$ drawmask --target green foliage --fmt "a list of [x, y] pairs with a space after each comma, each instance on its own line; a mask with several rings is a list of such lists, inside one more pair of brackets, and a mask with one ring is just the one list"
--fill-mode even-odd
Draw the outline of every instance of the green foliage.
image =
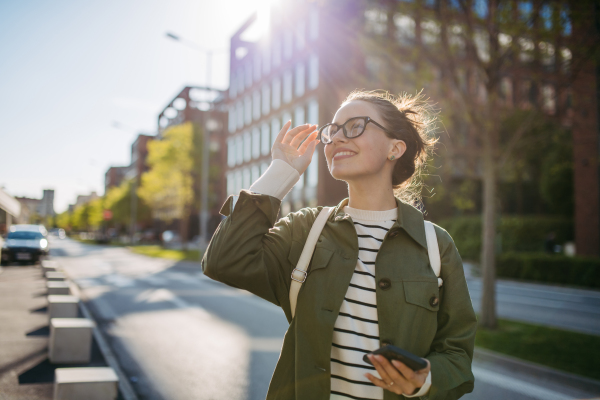
[[[500, 252], [530, 252], [543, 251], [546, 237], [550, 232], [554, 232], [556, 236], [555, 241], [560, 244], [572, 240], [574, 236], [572, 219], [566, 217], [554, 216], [506, 216], [500, 218], [498, 225], [499, 247]], [[440, 221], [439, 225], [450, 233], [463, 259], [478, 260], [481, 252], [481, 233], [482, 225], [480, 216], [468, 216], [451, 218]]]
[[597, 366], [597, 361], [600, 356], [600, 336], [590, 335], [513, 321], [498, 320], [498, 330], [488, 330], [480, 327], [477, 331], [475, 345], [484, 348], [557, 369], [595, 379], [600, 379], [600, 370]]
[[191, 122], [169, 128], [164, 132], [162, 140], [156, 140], [148, 143], [148, 156], [147, 160], [150, 170], [142, 175], [141, 186], [138, 190], [138, 194], [151, 208], [154, 217], [169, 222], [175, 219], [181, 219], [187, 216], [193, 201], [193, 179], [197, 148], [194, 144], [195, 128]]
[[185, 250], [166, 249], [161, 247], [157, 245], [142, 245], [138, 246], [129, 246], [130, 250], [136, 253], [152, 257], [164, 258], [176, 260], [199, 261], [201, 257], [198, 250]]
[[56, 226], [65, 230], [66, 231], [70, 231], [71, 229], [71, 214], [69, 211], [65, 211], [62, 213], [57, 215], [55, 219], [56, 222]]
[[[105, 207], [113, 212], [113, 216], [110, 222], [112, 224], [118, 224], [127, 226], [131, 222], [132, 192], [133, 181], [131, 180], [121, 182], [120, 186], [111, 188], [105, 196]], [[136, 222], [149, 222], [151, 219], [151, 210], [143, 199], [138, 197], [136, 200]]]
[[102, 223], [103, 219], [103, 212], [104, 208], [103, 203], [103, 198], [99, 198], [78, 206], [74, 210], [69, 220], [72, 228], [78, 231], [88, 231], [99, 228]]
[[587, 257], [570, 257], [562, 255], [557, 255], [541, 253], [507, 253], [499, 256], [497, 262], [497, 277], [518, 279], [539, 282], [573, 285], [595, 288], [600, 288], [600, 259]]

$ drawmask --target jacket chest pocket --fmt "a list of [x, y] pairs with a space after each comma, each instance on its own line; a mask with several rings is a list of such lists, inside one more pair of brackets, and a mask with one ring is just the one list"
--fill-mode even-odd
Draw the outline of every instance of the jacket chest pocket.
[[[313, 271], [325, 268], [329, 263], [333, 255], [334, 251], [326, 246], [326, 242], [320, 239], [315, 248], [307, 272], [309, 276]], [[294, 269], [297, 265], [304, 247], [305, 246], [301, 243], [293, 241], [288, 258], [288, 260], [292, 266]]]
[[440, 300], [440, 294], [437, 281], [403, 281], [403, 286], [406, 303], [421, 307], [432, 312], [436, 312], [439, 310]]

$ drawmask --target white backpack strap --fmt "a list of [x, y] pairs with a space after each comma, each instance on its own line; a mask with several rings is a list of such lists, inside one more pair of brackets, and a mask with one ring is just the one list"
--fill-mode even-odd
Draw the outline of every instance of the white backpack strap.
[[443, 283], [442, 279], [440, 278], [441, 268], [441, 262], [437, 238], [433, 224], [429, 221], [424, 221], [428, 254], [431, 266], [435, 274], [438, 278], [438, 287], [441, 287]]
[[294, 317], [299, 291], [307, 276], [307, 270], [317, 242], [330, 214], [335, 209], [332, 207], [324, 207], [317, 217], [311, 228], [304, 247], [297, 264], [291, 275], [291, 283], [289, 295], [292, 319]]

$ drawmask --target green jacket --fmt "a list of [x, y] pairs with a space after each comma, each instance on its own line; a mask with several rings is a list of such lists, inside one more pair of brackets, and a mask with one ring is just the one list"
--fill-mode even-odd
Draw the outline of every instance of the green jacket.
[[[308, 272], [308, 276], [299, 293], [296, 314], [292, 320], [288, 295], [292, 272], [299, 258], [310, 229], [322, 207], [305, 208], [277, 221], [281, 200], [243, 190], [233, 208], [233, 198], [229, 197], [221, 211], [225, 217], [214, 234], [202, 260], [203, 271], [209, 277], [234, 287], [247, 290], [281, 307], [290, 323], [270, 386], [266, 400], [328, 400], [330, 395], [330, 354], [334, 324], [358, 259], [358, 239], [351, 217], [342, 211], [348, 200], [343, 200], [332, 213], [318, 241]], [[431, 364], [432, 384], [426, 397], [431, 400], [456, 399], [473, 390], [474, 382], [471, 366], [477, 322], [468, 291], [461, 259], [450, 235], [440, 227], [435, 226], [441, 258], [443, 286], [438, 288], [437, 279], [429, 264], [422, 212], [398, 199], [398, 218], [385, 237], [376, 258], [377, 308], [381, 342], [395, 345], [429, 360]], [[405, 398], [384, 389], [384, 400]]]

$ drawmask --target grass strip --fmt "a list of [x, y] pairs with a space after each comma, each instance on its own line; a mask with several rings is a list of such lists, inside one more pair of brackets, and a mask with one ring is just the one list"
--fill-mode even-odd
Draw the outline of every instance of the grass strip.
[[497, 330], [490, 330], [479, 327], [476, 336], [475, 344], [480, 347], [567, 372], [595, 379], [600, 380], [600, 336], [596, 336], [537, 325], [499, 319]]
[[185, 250], [187, 251], [172, 249], [165, 249], [158, 245], [138, 245], [136, 246], [130, 246], [129, 249], [135, 253], [144, 255], [152, 257], [165, 258], [175, 260], [179, 260], [194, 261], [199, 262], [200, 257], [199, 254], [199, 250]]

